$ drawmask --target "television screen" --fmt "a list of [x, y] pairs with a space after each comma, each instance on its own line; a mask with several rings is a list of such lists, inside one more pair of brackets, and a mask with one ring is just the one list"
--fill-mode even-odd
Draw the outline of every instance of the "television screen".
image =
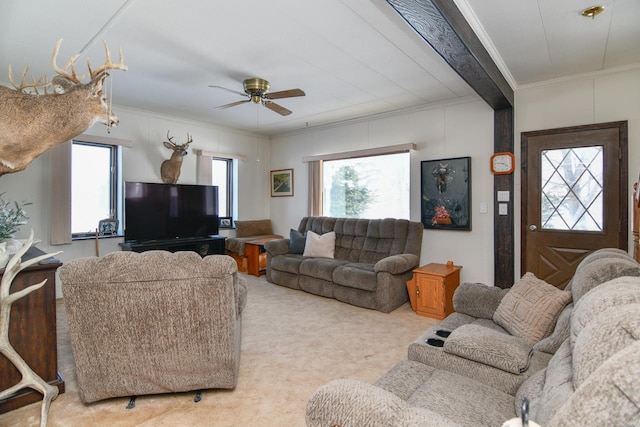
[[218, 234], [218, 186], [171, 184], [157, 183], [125, 182], [125, 242], [140, 242], [181, 238], [205, 237]]

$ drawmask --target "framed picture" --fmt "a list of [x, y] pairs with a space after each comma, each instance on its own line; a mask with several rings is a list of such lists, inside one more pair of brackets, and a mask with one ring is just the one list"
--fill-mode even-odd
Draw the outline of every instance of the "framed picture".
[[219, 228], [232, 228], [232, 217], [219, 217]]
[[272, 170], [270, 174], [271, 178], [271, 197], [288, 196], [293, 196], [294, 192], [293, 169], [284, 169], [280, 170]]
[[98, 233], [101, 235], [113, 235], [117, 234], [119, 222], [117, 218], [108, 218], [99, 221], [98, 228]]
[[471, 157], [461, 157], [437, 160], [421, 161], [421, 219], [425, 229], [471, 230]]

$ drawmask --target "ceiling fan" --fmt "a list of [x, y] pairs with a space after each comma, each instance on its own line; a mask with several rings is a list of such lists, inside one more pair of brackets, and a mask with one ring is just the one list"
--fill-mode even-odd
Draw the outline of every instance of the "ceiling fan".
[[215, 107], [215, 109], [224, 109], [249, 102], [260, 103], [271, 110], [283, 116], [287, 116], [293, 112], [270, 100], [294, 97], [305, 96], [305, 92], [300, 89], [292, 89], [269, 93], [270, 86], [268, 81], [260, 78], [250, 78], [243, 81], [244, 93], [223, 87], [214, 85], [209, 85], [209, 87], [221, 89], [246, 97], [247, 99]]

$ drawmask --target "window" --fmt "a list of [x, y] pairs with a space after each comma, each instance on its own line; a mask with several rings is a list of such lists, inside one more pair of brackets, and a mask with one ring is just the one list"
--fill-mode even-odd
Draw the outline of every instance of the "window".
[[218, 192], [219, 196], [218, 205], [219, 207], [218, 216], [223, 217], [231, 217], [233, 213], [232, 205], [233, 207], [233, 160], [231, 159], [214, 157], [212, 160], [212, 185], [218, 186]]
[[543, 229], [562, 230], [602, 231], [604, 224], [604, 210], [603, 206], [604, 192], [604, 146], [587, 146], [585, 147], [566, 148], [541, 151], [541, 170], [542, 188], [541, 207], [542, 217], [541, 221]]
[[323, 193], [323, 215], [335, 217], [366, 218], [370, 219], [392, 217], [410, 219], [410, 152], [380, 155], [334, 160], [323, 160], [322, 165]]
[[92, 143], [74, 140], [72, 146], [71, 167], [72, 171], [71, 178], [71, 231], [74, 238], [94, 235], [100, 220], [114, 217], [120, 219], [118, 197], [119, 180], [118, 175], [118, 166], [119, 150], [117, 146], [105, 144]]

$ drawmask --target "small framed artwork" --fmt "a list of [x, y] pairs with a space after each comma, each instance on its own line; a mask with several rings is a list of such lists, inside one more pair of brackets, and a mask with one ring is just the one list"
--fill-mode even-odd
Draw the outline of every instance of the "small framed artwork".
[[471, 156], [437, 160], [421, 161], [421, 219], [425, 229], [471, 230]]
[[219, 217], [219, 228], [232, 228], [232, 217]]
[[272, 170], [270, 174], [271, 180], [271, 197], [289, 196], [293, 196], [294, 192], [293, 169], [284, 169], [280, 170]]
[[117, 218], [108, 218], [99, 221], [98, 228], [98, 233], [101, 235], [113, 235], [117, 234], [119, 222]]

